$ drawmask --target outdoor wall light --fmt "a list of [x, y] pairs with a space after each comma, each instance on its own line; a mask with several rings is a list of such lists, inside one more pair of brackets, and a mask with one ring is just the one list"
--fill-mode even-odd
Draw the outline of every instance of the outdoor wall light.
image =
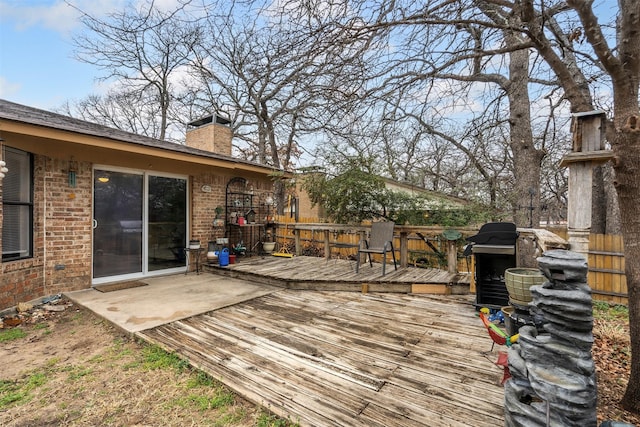
[[70, 162], [69, 160], [68, 177], [68, 183], [70, 187], [75, 188], [76, 186], [77, 163], [77, 162], [73, 160], [73, 156], [72, 155]]

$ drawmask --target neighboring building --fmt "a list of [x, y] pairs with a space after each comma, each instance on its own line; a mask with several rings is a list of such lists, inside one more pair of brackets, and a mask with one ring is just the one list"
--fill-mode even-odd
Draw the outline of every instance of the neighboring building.
[[[190, 123], [186, 146], [145, 137], [22, 105], [0, 100], [0, 117], [1, 159], [7, 163], [8, 173], [0, 182], [2, 205], [0, 212], [0, 247], [2, 251], [0, 286], [0, 310], [18, 303], [61, 292], [87, 288], [97, 284], [186, 271], [186, 259], [183, 250], [193, 238], [205, 243], [229, 234], [229, 183], [242, 184], [256, 206], [273, 193], [272, 168], [231, 157], [231, 131], [228, 120], [215, 115]], [[213, 226], [216, 215], [225, 220]]]
[[429, 201], [430, 205], [425, 207], [426, 210], [435, 209], [463, 209], [471, 204], [469, 200], [426, 189], [410, 183], [398, 181], [387, 178], [383, 178], [386, 188], [393, 191], [406, 193], [412, 195], [418, 195], [422, 196]]
[[[465, 199], [448, 195], [420, 187], [409, 183], [397, 181], [392, 179], [382, 177], [388, 190], [422, 196], [429, 202], [429, 206], [425, 206], [425, 211], [445, 209], [463, 209], [469, 206], [470, 202]], [[302, 178], [296, 181], [296, 191], [297, 197], [296, 201], [297, 211], [300, 218], [316, 218], [320, 220], [325, 219], [327, 215], [323, 206], [317, 204], [313, 206], [309, 196], [304, 190], [301, 185], [307, 172], [298, 175]], [[319, 172], [310, 172], [313, 173], [321, 173]]]

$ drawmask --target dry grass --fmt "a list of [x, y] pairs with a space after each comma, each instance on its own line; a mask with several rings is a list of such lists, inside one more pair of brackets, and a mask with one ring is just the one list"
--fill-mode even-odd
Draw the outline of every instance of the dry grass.
[[628, 312], [625, 306], [612, 306], [602, 303], [595, 303], [594, 308], [594, 325], [593, 329], [594, 341], [592, 352], [596, 367], [597, 375], [598, 399], [598, 421], [610, 420], [622, 421], [640, 426], [640, 416], [623, 410], [619, 403], [625, 391], [630, 373], [631, 355]]
[[278, 426], [292, 425], [236, 395], [220, 383], [201, 372], [189, 367], [186, 362], [155, 347], [127, 338], [88, 312], [67, 310], [44, 321], [20, 326], [27, 335], [1, 344], [0, 357], [3, 362], [3, 373], [0, 382], [0, 425], [5, 426]]

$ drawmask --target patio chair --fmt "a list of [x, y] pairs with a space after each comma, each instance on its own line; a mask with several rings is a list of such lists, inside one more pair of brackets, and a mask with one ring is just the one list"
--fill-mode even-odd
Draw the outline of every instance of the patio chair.
[[367, 254], [369, 259], [370, 266], [372, 267], [372, 263], [371, 254], [382, 254], [382, 275], [386, 275], [386, 264], [387, 252], [391, 252], [393, 259], [395, 271], [397, 268], [395, 253], [393, 247], [393, 234], [395, 223], [390, 221], [388, 222], [376, 222], [372, 224], [372, 226], [369, 240], [361, 240], [358, 249], [356, 264], [356, 273], [359, 273], [360, 258], [360, 254]]

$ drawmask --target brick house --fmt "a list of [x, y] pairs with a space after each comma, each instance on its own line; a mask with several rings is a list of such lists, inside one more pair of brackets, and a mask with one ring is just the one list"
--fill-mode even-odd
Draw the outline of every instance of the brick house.
[[[7, 163], [8, 175], [0, 181], [0, 230], [2, 254], [0, 285], [0, 310], [27, 301], [61, 292], [88, 288], [97, 284], [182, 272], [187, 268], [184, 250], [190, 240], [196, 239], [203, 243], [230, 235], [231, 210], [258, 209], [273, 192], [272, 168], [231, 157], [231, 129], [228, 121], [215, 115], [189, 124], [186, 146], [153, 139], [14, 103], [0, 99], [0, 117], [1, 159]], [[230, 208], [239, 198], [244, 201], [241, 208]]]

